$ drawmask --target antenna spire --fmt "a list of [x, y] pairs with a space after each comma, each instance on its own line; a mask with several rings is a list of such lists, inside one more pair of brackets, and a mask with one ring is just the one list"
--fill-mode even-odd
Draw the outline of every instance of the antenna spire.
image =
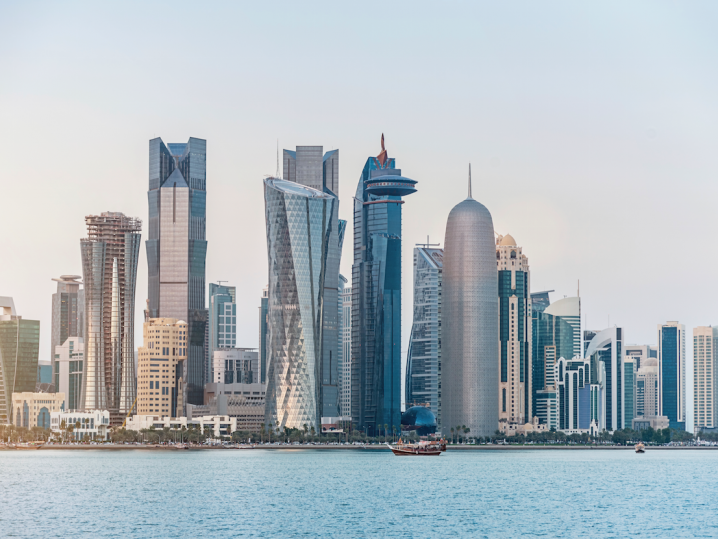
[[472, 199], [472, 194], [471, 175], [471, 165], [469, 162], [469, 167], [468, 186], [468, 198], [471, 199]]

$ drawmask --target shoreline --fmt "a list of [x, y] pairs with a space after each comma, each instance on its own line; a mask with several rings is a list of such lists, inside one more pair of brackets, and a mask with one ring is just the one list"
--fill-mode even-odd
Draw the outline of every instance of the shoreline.
[[[87, 445], [63, 445], [58, 444], [44, 446], [34, 449], [21, 449], [0, 447], [0, 451], [28, 451], [41, 450], [45, 451], [60, 450], [105, 450], [112, 451], [133, 450], [156, 451], [179, 451], [226, 450], [241, 450], [300, 451], [315, 450], [321, 451], [332, 450], [347, 450], [390, 451], [385, 445], [354, 446], [350, 445], [283, 445], [273, 446], [267, 445], [226, 447], [222, 446], [195, 446], [184, 449], [172, 446], [156, 445], [139, 445], [109, 444]], [[447, 451], [501, 451], [544, 450], [635, 450], [633, 445], [625, 446], [573, 445], [457, 445], [455, 446], [447, 446]], [[646, 451], [659, 450], [718, 450], [718, 446], [647, 446]]]

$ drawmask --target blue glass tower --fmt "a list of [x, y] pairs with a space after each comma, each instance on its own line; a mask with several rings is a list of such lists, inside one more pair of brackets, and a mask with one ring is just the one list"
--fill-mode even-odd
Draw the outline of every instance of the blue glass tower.
[[213, 352], [219, 348], [236, 348], [236, 287], [209, 283], [209, 298], [208, 321], [209, 326], [208, 345], [208, 361], [206, 361], [206, 371], [205, 376], [207, 381], [214, 380], [212, 364]]
[[186, 143], [165, 145], [160, 137], [149, 141], [149, 227], [147, 243], [149, 317], [174, 318], [188, 322], [189, 345], [183, 376], [187, 393], [185, 403], [202, 405], [206, 370], [205, 361], [205, 336], [207, 321], [205, 300], [206, 224], [206, 140], [192, 138]]
[[382, 152], [376, 157], [370, 157], [363, 168], [354, 201], [354, 260], [352, 268], [352, 335], [351, 414], [356, 427], [373, 435], [383, 432], [386, 424], [389, 430], [401, 427], [401, 257], [402, 197], [416, 192], [416, 181], [401, 176], [401, 171], [395, 167], [395, 160], [387, 155], [382, 134]]
[[673, 429], [685, 430], [686, 402], [685, 331], [684, 325], [677, 322], [669, 322], [658, 326], [659, 402], [659, 415], [669, 417], [669, 427]]

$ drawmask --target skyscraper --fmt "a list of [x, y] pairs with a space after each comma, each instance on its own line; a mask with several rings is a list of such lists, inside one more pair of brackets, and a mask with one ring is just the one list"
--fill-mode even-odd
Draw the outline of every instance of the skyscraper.
[[[340, 290], [341, 306], [341, 339], [342, 357], [341, 355], [342, 366], [340, 378], [340, 415], [346, 417], [351, 415], [351, 324], [352, 302], [352, 287], [342, 286]], [[340, 275], [340, 281], [348, 282], [344, 277]]]
[[659, 394], [659, 415], [668, 417], [670, 429], [685, 430], [686, 402], [686, 377], [685, 354], [685, 326], [675, 321], [658, 326]]
[[558, 430], [564, 431], [568, 433], [581, 433], [590, 431], [591, 411], [590, 364], [589, 360], [576, 357], [570, 360], [560, 357], [555, 367], [556, 373], [555, 377], [558, 400]]
[[641, 366], [637, 372], [636, 397], [636, 416], [654, 417], [659, 415], [658, 396], [658, 362], [657, 358], [649, 358], [643, 361]]
[[[52, 297], [51, 353], [50, 357], [52, 366], [51, 372], [55, 374], [55, 348], [64, 344], [68, 337], [83, 337], [84, 313], [84, 290], [80, 289], [81, 284], [77, 280], [82, 277], [75, 275], [63, 275], [59, 278], [52, 279], [57, 283], [57, 291]], [[53, 391], [59, 391], [55, 386]]]
[[155, 318], [145, 322], [143, 326], [143, 346], [138, 349], [137, 415], [156, 414], [165, 417], [176, 417], [182, 414], [183, 405], [182, 376], [182, 362], [187, 358], [187, 322], [166, 318]]
[[624, 356], [623, 361], [623, 381], [624, 419], [623, 417], [624, 424], [623, 428], [631, 429], [633, 420], [638, 414], [636, 413], [637, 407], [637, 359], [633, 356]]
[[[623, 328], [611, 327], [596, 333], [587, 346], [585, 357], [590, 360], [591, 370], [591, 382], [594, 383], [601, 378], [599, 371], [605, 368], [605, 429], [611, 431], [624, 428], [626, 417], [625, 402], [624, 404], [625, 393], [623, 341]], [[632, 417], [628, 421], [628, 429]]]
[[413, 310], [413, 319], [406, 368], [406, 381], [405, 394], [406, 408], [419, 404], [427, 404], [436, 417], [437, 425], [441, 425], [440, 407], [441, 397], [441, 329], [443, 265], [443, 249], [430, 247], [428, 243], [414, 248], [413, 281], [414, 285]]
[[40, 321], [27, 320], [16, 314], [13, 298], [7, 297], [0, 297], [0, 424], [13, 423], [11, 416], [13, 393], [34, 393], [36, 385], [39, 354]]
[[260, 381], [262, 384], [266, 384], [266, 378], [268, 354], [268, 316], [269, 300], [268, 287], [263, 290], [260, 302], [259, 313], [259, 343]]
[[208, 353], [209, 359], [207, 366], [206, 381], [210, 382], [216, 380], [212, 374], [213, 366], [213, 352], [219, 348], [234, 348], [236, 344], [236, 287], [233, 287], [210, 283], [209, 288], [209, 298], [208, 321], [209, 332]]
[[499, 413], [500, 421], [522, 425], [533, 420], [531, 383], [532, 371], [531, 363], [532, 319], [530, 289], [530, 276], [528, 260], [511, 235], [496, 237], [496, 262], [498, 271], [499, 317], [499, 329], [500, 347], [498, 359], [500, 372], [499, 389]]
[[295, 151], [283, 150], [283, 179], [314, 189], [334, 197], [337, 201], [333, 205], [332, 224], [328, 230], [326, 264], [322, 294], [323, 298], [321, 342], [321, 400], [320, 417], [337, 417], [339, 406], [339, 341], [340, 337], [339, 324], [339, 269], [346, 222], [338, 218], [338, 207], [339, 171], [338, 166], [339, 150], [332, 150], [324, 154], [322, 146], [297, 146]]
[[368, 158], [362, 171], [354, 200], [354, 257], [352, 269], [352, 401], [351, 416], [356, 427], [372, 436], [392, 427], [400, 428], [401, 416], [401, 278], [402, 198], [415, 192], [417, 182], [401, 175], [401, 170], [395, 167], [395, 159], [388, 157], [382, 134], [382, 150], [378, 156]]
[[81, 240], [81, 249], [85, 294], [85, 349], [83, 383], [80, 405], [83, 410], [110, 410], [112, 425], [121, 422], [122, 416], [130, 411], [136, 395], [134, 353], [134, 329], [135, 291], [140, 240], [141, 221], [117, 212], [105, 212], [98, 216], [87, 216], [88, 238]]
[[694, 399], [694, 428], [718, 428], [718, 381], [716, 377], [718, 373], [718, 351], [716, 347], [718, 342], [718, 328], [710, 327], [697, 327], [693, 329], [693, 355], [694, 377], [693, 391]]
[[636, 368], [637, 370], [641, 368], [646, 360], [650, 358], [658, 358], [658, 351], [656, 346], [648, 345], [625, 345], [624, 350], [625, 355], [635, 358], [636, 362]]
[[568, 297], [548, 304], [548, 292], [543, 292], [536, 294], [531, 294], [532, 302], [532, 321], [531, 325], [532, 337], [531, 367], [532, 371], [532, 409], [536, 409], [539, 391], [555, 389], [555, 365], [559, 358], [571, 359], [577, 356], [581, 357], [581, 343], [580, 320], [581, 306], [579, 297]]
[[160, 137], [149, 141], [149, 227], [147, 239], [149, 318], [173, 318], [188, 322], [189, 343], [187, 361], [184, 362], [187, 400], [189, 404], [202, 404], [206, 370], [205, 336], [207, 320], [205, 300], [205, 266], [207, 246], [206, 235], [206, 140], [191, 137], [187, 143], [171, 143], [166, 145]]
[[[269, 278], [268, 341], [268, 365], [265, 422], [276, 427], [303, 428], [304, 424], [319, 430], [323, 407], [322, 398], [328, 394], [322, 391], [333, 371], [335, 378], [333, 382], [336, 388], [336, 366], [329, 363], [337, 357], [328, 353], [327, 364], [322, 361], [328, 351], [323, 349], [325, 342], [335, 350], [338, 342], [335, 327], [333, 344], [323, 340], [326, 310], [334, 306], [336, 318], [337, 295], [333, 295], [333, 302], [327, 301], [325, 283], [328, 273], [331, 232], [339, 227], [335, 219], [338, 200], [333, 195], [288, 181], [268, 177], [264, 182]], [[334, 410], [338, 405], [338, 391], [334, 395]], [[325, 364], [329, 372], [323, 372]]]
[[468, 198], [455, 206], [450, 213], [447, 221], [444, 254], [442, 322], [442, 430], [445, 435], [455, 426], [466, 425], [473, 436], [489, 436], [498, 429], [499, 378], [498, 357], [499, 330], [498, 323], [499, 303], [493, 221], [487, 208], [472, 198], [470, 173]]

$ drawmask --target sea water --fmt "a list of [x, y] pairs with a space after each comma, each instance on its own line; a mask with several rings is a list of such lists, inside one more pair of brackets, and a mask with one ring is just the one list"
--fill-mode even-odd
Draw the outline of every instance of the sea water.
[[644, 455], [614, 450], [534, 450], [450, 451], [438, 457], [396, 457], [386, 450], [208, 450], [202, 451], [94, 450], [0, 451], [0, 537], [509, 537], [522, 536], [567, 537], [718, 537], [718, 451], [648, 449]]

